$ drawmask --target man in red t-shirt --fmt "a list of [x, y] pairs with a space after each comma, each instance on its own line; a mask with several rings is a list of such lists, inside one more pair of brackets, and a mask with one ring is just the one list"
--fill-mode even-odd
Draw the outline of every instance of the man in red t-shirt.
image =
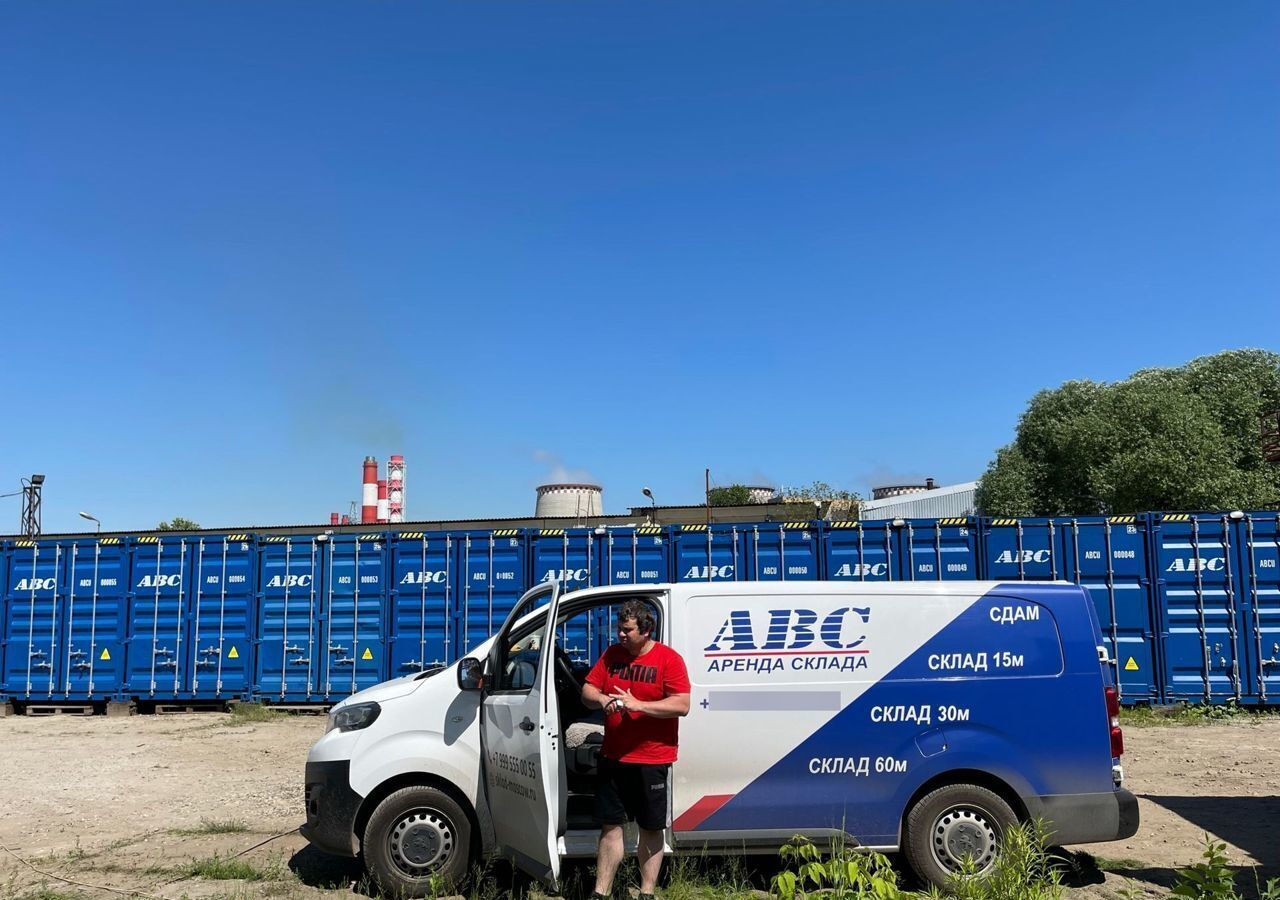
[[624, 854], [623, 825], [634, 818], [639, 830], [637, 857], [641, 874], [640, 900], [652, 900], [663, 857], [663, 832], [668, 823], [667, 780], [670, 764], [677, 759], [678, 718], [689, 714], [690, 684], [684, 660], [675, 650], [654, 640], [655, 616], [648, 602], [628, 600], [618, 611], [617, 644], [610, 646], [588, 674], [581, 695], [586, 706], [603, 708], [606, 714], [604, 741], [598, 767], [599, 774], [594, 815], [601, 828], [594, 898], [609, 898], [616, 870]]

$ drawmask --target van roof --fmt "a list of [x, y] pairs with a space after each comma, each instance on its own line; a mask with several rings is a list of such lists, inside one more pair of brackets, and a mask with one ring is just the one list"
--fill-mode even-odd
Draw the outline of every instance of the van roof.
[[574, 597], [647, 594], [665, 592], [675, 595], [712, 595], [749, 593], [764, 596], [803, 594], [858, 595], [862, 594], [889, 595], [915, 595], [982, 594], [999, 589], [1023, 591], [1047, 587], [1074, 588], [1079, 586], [1067, 581], [992, 581], [837, 582], [827, 581], [725, 582], [690, 582], [618, 585], [587, 588], [570, 592]]

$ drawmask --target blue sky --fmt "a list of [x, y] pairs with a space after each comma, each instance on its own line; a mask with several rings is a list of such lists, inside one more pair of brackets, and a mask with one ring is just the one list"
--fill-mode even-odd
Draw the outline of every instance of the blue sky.
[[[872, 482], [929, 474], [944, 482], [977, 478], [1035, 390], [1072, 378], [1109, 379], [1237, 346], [1275, 346], [1280, 320], [1280, 7], [1270, 3], [414, 3], [271, 2], [0, 4], [0, 363], [7, 407], [0, 433], [0, 494], [34, 471], [46, 474], [44, 530], [80, 530], [85, 508], [111, 529], [144, 528], [177, 514], [209, 526], [323, 521], [358, 497], [362, 456], [406, 455], [412, 518], [529, 514], [536, 484], [559, 476], [599, 481], [609, 511], [643, 504], [642, 484], [662, 503], [698, 502], [705, 465], [717, 481], [826, 482], [865, 492]], [[18, 499], [0, 500], [0, 532], [17, 528]]]

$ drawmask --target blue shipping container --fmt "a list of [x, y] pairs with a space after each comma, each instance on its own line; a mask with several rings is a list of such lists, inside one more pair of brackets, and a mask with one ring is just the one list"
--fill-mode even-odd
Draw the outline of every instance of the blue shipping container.
[[1221, 701], [1231, 699], [1247, 702], [1257, 699], [1242, 683], [1243, 618], [1236, 570], [1240, 561], [1233, 548], [1234, 523], [1226, 514], [1155, 514], [1152, 569], [1157, 607], [1160, 612], [1163, 674], [1163, 696], [1166, 701]]
[[1062, 550], [1058, 554], [1063, 566], [1062, 577], [1086, 587], [1094, 604], [1122, 700], [1126, 702], [1159, 702], [1162, 687], [1157, 669], [1156, 619], [1151, 601], [1148, 551], [1149, 522], [1146, 516], [1118, 516], [1110, 518], [1096, 517], [1062, 518], [1055, 520]]
[[389, 539], [390, 601], [388, 653], [391, 677], [397, 677], [452, 663], [456, 656], [454, 637], [457, 627], [454, 599], [457, 592], [457, 563], [453, 538], [447, 533], [402, 532]]
[[[576, 529], [541, 529], [531, 540], [531, 585], [555, 579], [560, 582], [564, 592], [593, 587], [598, 581], [596, 535], [593, 529], [580, 528]], [[584, 613], [567, 621], [562, 627], [558, 643], [575, 665], [584, 666], [592, 663], [601, 644], [599, 614]], [[499, 618], [495, 626], [486, 636], [496, 630], [503, 620]]]
[[898, 540], [889, 521], [866, 523], [841, 521], [824, 524], [822, 531], [823, 572], [827, 581], [894, 581], [899, 579], [896, 560], [899, 554], [896, 548]]
[[740, 577], [760, 581], [795, 581], [818, 580], [820, 573], [821, 545], [819, 526], [815, 523], [803, 522], [789, 522], [743, 526], [741, 530], [745, 540], [744, 555], [745, 572]]
[[59, 652], [58, 632], [61, 622], [61, 605], [63, 601], [62, 547], [20, 539], [11, 544], [5, 600], [8, 609], [5, 638], [5, 694], [16, 699], [53, 699], [57, 693], [58, 680], [55, 668]]
[[93, 540], [81, 539], [63, 547], [63, 564], [66, 569], [65, 635], [58, 662], [62, 684], [62, 697], [67, 700], [95, 700], [112, 699], [120, 694], [125, 684], [127, 609], [126, 597], [129, 584], [129, 559], [125, 542], [116, 536]]
[[186, 674], [189, 696], [199, 699], [238, 699], [248, 697], [252, 684], [253, 629], [257, 566], [255, 547], [248, 533], [235, 533], [221, 536], [202, 536], [194, 540], [193, 555], [192, 608], [189, 614], [190, 638], [187, 643]]
[[1234, 541], [1242, 556], [1238, 568], [1246, 581], [1242, 591], [1246, 608], [1245, 625], [1250, 638], [1245, 642], [1247, 692], [1257, 697], [1258, 703], [1269, 704], [1280, 702], [1280, 513], [1254, 513], [1245, 515], [1237, 524], [1237, 530], [1244, 532]]
[[1055, 580], [1064, 578], [1058, 524], [1051, 518], [994, 518], [985, 520], [980, 547], [980, 577], [985, 580], [1004, 581]]
[[324, 651], [322, 674], [325, 700], [341, 698], [374, 685], [389, 678], [386, 654], [387, 571], [385, 533], [370, 533], [359, 535], [334, 534], [325, 542], [324, 551], [326, 559], [320, 640]]
[[745, 536], [738, 525], [682, 525], [674, 534], [674, 573], [676, 582], [705, 581], [731, 581], [748, 580], [749, 576], [744, 570]]
[[256, 609], [253, 696], [257, 699], [280, 703], [310, 703], [323, 701], [322, 665], [326, 650], [320, 640], [323, 605], [321, 588], [324, 565], [323, 542], [312, 536], [270, 536], [262, 539], [258, 547], [257, 571], [258, 583]]
[[897, 534], [902, 545], [897, 555], [902, 570], [898, 577], [906, 581], [934, 581], [973, 580], [978, 577], [978, 542], [980, 531], [976, 520], [964, 516], [939, 519], [906, 519]]
[[455, 612], [459, 626], [457, 630], [459, 642], [454, 655], [463, 655], [496, 633], [528, 586], [526, 541], [522, 531], [515, 529], [500, 529], [492, 532], [461, 532], [453, 536], [461, 587]]
[[162, 700], [168, 698], [189, 698], [183, 663], [188, 650], [184, 625], [187, 609], [186, 587], [193, 539], [184, 537], [141, 536], [131, 540], [128, 548], [130, 583], [127, 599], [129, 633], [125, 695], [136, 700]]

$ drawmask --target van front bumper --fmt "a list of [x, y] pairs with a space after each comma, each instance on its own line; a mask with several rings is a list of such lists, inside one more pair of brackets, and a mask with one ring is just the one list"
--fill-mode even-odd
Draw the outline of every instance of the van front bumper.
[[346, 760], [334, 761], [306, 762], [305, 773], [306, 822], [299, 831], [311, 844], [323, 851], [337, 856], [354, 857], [358, 855], [359, 845], [354, 829], [356, 818], [363, 798], [351, 789], [349, 779], [350, 762]]
[[1120, 840], [1133, 836], [1140, 825], [1137, 799], [1133, 793], [1121, 787], [1111, 791], [1095, 793], [1039, 796], [1030, 806], [1030, 815], [1042, 817], [1046, 822], [1050, 842], [1056, 845], [1066, 845]]

